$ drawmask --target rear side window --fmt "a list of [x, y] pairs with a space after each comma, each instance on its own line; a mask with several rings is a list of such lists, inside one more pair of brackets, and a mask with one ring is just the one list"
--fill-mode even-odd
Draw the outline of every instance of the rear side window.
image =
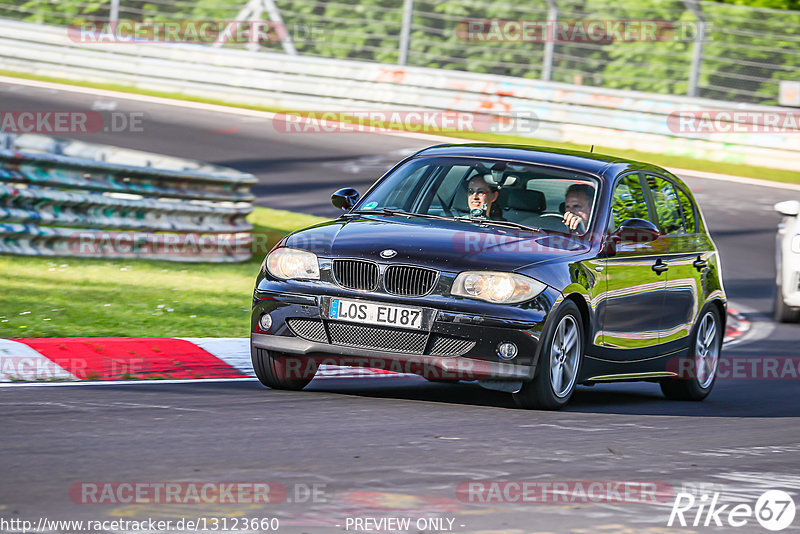
[[675, 187], [671, 182], [659, 176], [651, 175], [647, 174], [645, 178], [651, 193], [658, 221], [658, 226], [662, 233], [667, 234], [684, 234], [685, 232], [681, 208]]
[[647, 205], [638, 174], [631, 174], [622, 178], [615, 187], [612, 202], [612, 215], [609, 221], [609, 229], [612, 231], [619, 227], [622, 222], [628, 219], [635, 218], [650, 220]]
[[692, 234], [697, 232], [696, 213], [693, 203], [686, 193], [680, 188], [676, 187], [676, 192], [683, 216], [685, 229], [687, 233]]

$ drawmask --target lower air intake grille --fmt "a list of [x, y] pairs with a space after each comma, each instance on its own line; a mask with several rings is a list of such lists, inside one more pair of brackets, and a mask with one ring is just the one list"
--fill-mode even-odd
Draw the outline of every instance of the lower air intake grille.
[[[444, 357], [460, 356], [466, 353], [476, 345], [475, 341], [438, 334], [431, 334], [430, 339], [429, 350], [424, 353], [428, 338], [428, 332], [376, 326], [329, 322], [328, 327], [333, 344], [396, 352]], [[302, 318], [287, 318], [287, 325], [293, 334], [306, 340], [324, 343], [329, 343], [322, 321]]]
[[290, 330], [297, 336], [308, 340], [327, 343], [328, 341], [322, 321], [318, 320], [304, 319], [295, 318], [293, 319], [288, 319], [287, 324]]
[[447, 336], [439, 335], [433, 335], [431, 341], [429, 352], [430, 356], [459, 356], [465, 354], [475, 346], [475, 341]]
[[328, 326], [333, 344], [414, 354], [423, 354], [428, 336], [427, 332], [396, 329], [376, 326], [353, 325], [343, 323], [329, 322]]

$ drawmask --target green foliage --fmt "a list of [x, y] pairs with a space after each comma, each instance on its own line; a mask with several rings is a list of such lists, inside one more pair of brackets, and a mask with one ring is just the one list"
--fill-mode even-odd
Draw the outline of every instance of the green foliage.
[[82, 22], [89, 19], [96, 19], [108, 18], [109, 0], [59, 0], [56, 5], [50, 0], [27, 0], [20, 5], [20, 13], [32, 13], [26, 20], [39, 23], [46, 23], [64, 25]]

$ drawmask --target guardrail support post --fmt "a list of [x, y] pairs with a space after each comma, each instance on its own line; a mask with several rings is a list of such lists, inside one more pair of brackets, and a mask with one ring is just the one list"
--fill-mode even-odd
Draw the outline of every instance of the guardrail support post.
[[556, 26], [558, 19], [558, 7], [555, 0], [547, 0], [548, 10], [547, 26], [544, 37], [545, 43], [541, 79], [545, 81], [550, 81], [552, 77], [553, 62], [554, 56], [554, 43], [556, 32]]
[[698, 92], [699, 76], [703, 58], [703, 51], [706, 29], [706, 21], [698, 0], [682, 0], [687, 8], [697, 19], [697, 26], [694, 38], [691, 62], [690, 67], [687, 95], [691, 97], [698, 97]]
[[408, 61], [408, 56], [410, 44], [410, 37], [414, 5], [414, 0], [404, 0], [402, 22], [400, 37], [398, 65], [406, 65]]
[[110, 7], [109, 22], [117, 22], [119, 19], [119, 14], [120, 0], [111, 0]]
[[[227, 25], [218, 40], [213, 43], [213, 47], [218, 48], [224, 45], [228, 40], [229, 33], [235, 24], [248, 20], [252, 22], [257, 22], [261, 21], [263, 12], [266, 11], [270, 20], [277, 25], [278, 34], [283, 33], [281, 44], [284, 50], [288, 55], [297, 56], [298, 54], [292, 40], [291, 35], [283, 21], [278, 8], [273, 0], [250, 0], [238, 13], [235, 20]], [[259, 47], [258, 42], [252, 41], [248, 45], [249, 51], [257, 51]]]
[[283, 20], [279, 10], [274, 0], [263, 0], [263, 4], [266, 10], [270, 20], [278, 25], [279, 30], [284, 32], [281, 42], [282, 47], [287, 54], [294, 56], [298, 55], [296, 48], [294, 46], [291, 35]]

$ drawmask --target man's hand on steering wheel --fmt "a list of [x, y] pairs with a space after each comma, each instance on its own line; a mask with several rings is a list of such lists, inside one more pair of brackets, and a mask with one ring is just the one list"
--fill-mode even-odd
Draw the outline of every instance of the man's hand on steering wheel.
[[582, 217], [581, 217], [570, 212], [566, 212], [563, 217], [563, 222], [572, 232], [577, 233], [581, 233], [585, 232], [585, 230]]

